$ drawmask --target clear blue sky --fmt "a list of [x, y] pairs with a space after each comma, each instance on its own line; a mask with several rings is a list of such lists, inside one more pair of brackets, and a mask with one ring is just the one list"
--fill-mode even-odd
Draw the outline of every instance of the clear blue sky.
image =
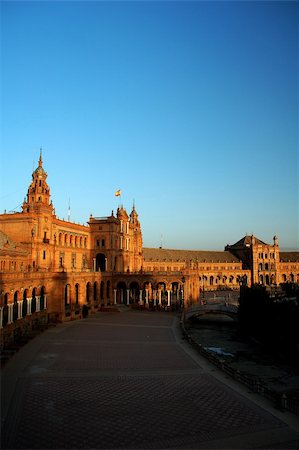
[[221, 249], [228, 243], [232, 244], [249, 232], [269, 243], [277, 233], [281, 247], [298, 248], [298, 2], [280, 2], [150, 2], [9, 2], [1, 1], [2, 113], [0, 211], [17, 209], [25, 196], [42, 146], [44, 164], [57, 217], [67, 218], [69, 197], [71, 204], [71, 221], [86, 223], [91, 212], [95, 217], [109, 215], [120, 203], [113, 193], [120, 187], [124, 206], [129, 213], [134, 199], [142, 225], [144, 246], [159, 246], [162, 234], [164, 248]]

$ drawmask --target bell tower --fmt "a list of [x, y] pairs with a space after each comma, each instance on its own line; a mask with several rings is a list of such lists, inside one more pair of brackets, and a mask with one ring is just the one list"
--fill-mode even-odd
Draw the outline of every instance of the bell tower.
[[134, 204], [132, 210], [130, 214], [130, 226], [132, 246], [132, 256], [133, 254], [132, 269], [133, 271], [137, 271], [141, 270], [143, 262], [142, 243], [142, 235], [141, 228], [137, 213]]
[[47, 177], [47, 174], [44, 169], [42, 163], [42, 150], [40, 150], [40, 155], [37, 169], [32, 173], [32, 181], [28, 189], [27, 194], [27, 199], [24, 200], [22, 207], [23, 212], [33, 212], [37, 213], [41, 212], [46, 213], [51, 213], [52, 215], [54, 209], [52, 203], [50, 200], [50, 190], [48, 185], [46, 181]]

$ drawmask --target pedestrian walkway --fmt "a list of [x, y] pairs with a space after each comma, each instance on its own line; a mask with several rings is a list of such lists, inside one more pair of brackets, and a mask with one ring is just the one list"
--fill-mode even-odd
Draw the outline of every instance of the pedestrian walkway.
[[2, 372], [2, 449], [200, 449], [299, 449], [299, 426], [297, 417], [274, 409], [266, 400], [246, 391], [244, 387], [227, 378], [195, 352], [182, 337], [179, 326], [179, 318], [173, 313], [138, 311], [129, 311], [125, 315], [106, 312], [81, 320], [58, 325], [32, 340], [5, 365]]

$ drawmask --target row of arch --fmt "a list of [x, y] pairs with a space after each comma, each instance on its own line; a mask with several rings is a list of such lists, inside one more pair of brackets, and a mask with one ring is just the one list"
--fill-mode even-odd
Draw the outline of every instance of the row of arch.
[[247, 281], [247, 275], [240, 276], [242, 275], [232, 276], [234, 275], [227, 276], [223, 276], [219, 275], [215, 276], [214, 275], [206, 276], [199, 276], [199, 280], [202, 285], [203, 286], [207, 285], [211, 286], [218, 285], [229, 285], [227, 284], [234, 285], [238, 285], [240, 282], [242, 278], [243, 282], [245, 277]]
[[83, 248], [87, 248], [87, 237], [79, 236], [66, 233], [59, 233], [58, 238], [58, 244], [62, 246], [66, 246]]
[[29, 289], [24, 289], [23, 292], [18, 291], [14, 291], [12, 301], [10, 301], [10, 293], [5, 293], [3, 297], [3, 304], [0, 308], [0, 327], [4, 327], [8, 324], [24, 318], [28, 315], [41, 311], [46, 309], [46, 294], [45, 285], [40, 288], [33, 287], [32, 292], [30, 297], [29, 295]]

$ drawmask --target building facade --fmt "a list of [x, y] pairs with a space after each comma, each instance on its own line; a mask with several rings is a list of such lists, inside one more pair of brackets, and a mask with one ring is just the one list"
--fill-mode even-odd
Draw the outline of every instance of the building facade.
[[277, 236], [273, 238], [273, 244], [268, 244], [253, 236], [246, 236], [233, 245], [228, 246], [222, 251], [175, 250], [143, 247], [141, 225], [134, 205], [129, 215], [122, 205], [108, 217], [90, 217], [86, 226], [59, 219], [56, 215], [47, 181], [47, 174], [43, 167], [42, 155], [40, 155], [38, 166], [35, 170], [20, 212], [0, 214], [0, 327], [2, 335], [11, 335], [21, 327], [32, 325], [33, 321], [64, 321], [80, 318], [85, 304], [91, 314], [101, 306], [119, 303], [130, 304], [140, 304], [146, 307], [180, 307], [199, 301], [207, 291], [220, 290], [238, 290], [241, 283], [276, 286], [285, 281], [299, 282], [299, 252], [280, 252]]

